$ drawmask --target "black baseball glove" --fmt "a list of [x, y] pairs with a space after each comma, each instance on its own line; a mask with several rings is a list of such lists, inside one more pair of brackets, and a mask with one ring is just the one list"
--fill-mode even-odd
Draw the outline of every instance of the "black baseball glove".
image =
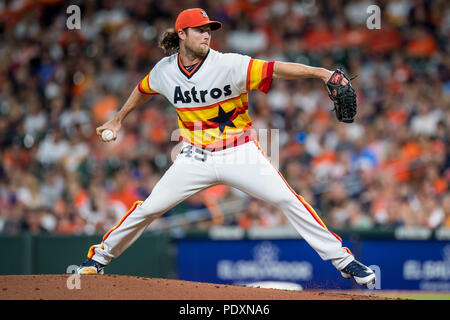
[[[348, 123], [352, 123], [357, 112], [357, 100], [356, 93], [351, 84], [351, 82], [354, 78], [350, 79], [347, 77], [342, 69], [337, 69], [332, 75], [328, 81], [326, 85], [328, 90], [329, 96], [333, 102], [335, 107], [334, 110], [336, 114], [337, 119], [342, 122]], [[340, 84], [344, 78], [348, 80], [348, 83], [345, 85]]]

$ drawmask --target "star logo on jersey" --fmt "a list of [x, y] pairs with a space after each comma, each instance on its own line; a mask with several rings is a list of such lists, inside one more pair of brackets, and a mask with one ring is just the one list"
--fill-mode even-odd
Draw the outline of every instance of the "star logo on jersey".
[[237, 128], [234, 124], [230, 119], [233, 115], [234, 114], [236, 109], [234, 109], [228, 112], [225, 112], [219, 104], [218, 109], [218, 116], [214, 118], [210, 119], [207, 120], [214, 123], [218, 123], [220, 132], [222, 134], [226, 126]]

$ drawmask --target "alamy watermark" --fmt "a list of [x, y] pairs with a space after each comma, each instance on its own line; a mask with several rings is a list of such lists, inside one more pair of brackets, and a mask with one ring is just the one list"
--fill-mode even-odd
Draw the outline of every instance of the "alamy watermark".
[[366, 24], [367, 28], [371, 30], [376, 29], [381, 29], [381, 10], [379, 6], [377, 5], [371, 5], [367, 7], [366, 12], [369, 16], [366, 21]]
[[[66, 20], [66, 27], [70, 30], [77, 30], [81, 29], [81, 8], [77, 5], [71, 5], [66, 8], [66, 12], [68, 16]], [[374, 4], [367, 7], [366, 12], [369, 15], [366, 21], [367, 28], [371, 30], [376, 29], [381, 29], [381, 8], [377, 5]]]
[[[181, 156], [185, 157], [177, 161], [186, 161], [195, 160], [205, 162], [215, 153], [230, 150], [245, 143], [254, 143], [255, 148], [259, 149], [259, 154], [256, 152], [231, 152], [225, 157], [216, 157], [215, 162], [219, 164], [247, 165], [252, 164], [257, 164], [262, 165], [260, 174], [273, 174], [273, 167], [279, 169], [280, 139], [279, 129], [261, 129], [257, 130], [252, 128], [239, 134], [234, 137], [230, 136], [223, 142], [222, 137], [211, 136], [206, 132], [202, 131], [202, 121], [194, 123], [193, 138], [190, 133], [182, 129], [177, 129], [172, 132], [170, 141], [190, 141], [177, 144], [171, 151], [171, 161], [173, 162]], [[272, 166], [266, 166], [268, 160]]]
[[66, 27], [70, 30], [77, 30], [81, 29], [81, 10], [79, 6], [75, 5], [71, 5], [67, 7], [66, 12], [69, 15], [66, 20]]
[[79, 266], [77, 265], [69, 265], [66, 270], [67, 275], [68, 274], [73, 274], [67, 278], [66, 285], [67, 289], [72, 290], [77, 289], [81, 289], [81, 276], [82, 275], [78, 274], [78, 270]]
[[[70, 30], [81, 30], [81, 8], [77, 5], [71, 5], [66, 8], [66, 14], [68, 14], [66, 21], [66, 27]], [[369, 15], [366, 21], [367, 28], [371, 30], [376, 29], [381, 29], [381, 8], [377, 5], [374, 4], [367, 7], [366, 12]]]
[[377, 265], [371, 265], [367, 267], [369, 268], [375, 273], [376, 279], [375, 283], [371, 285], [368, 285], [368, 289], [372, 290], [377, 289], [375, 290], [380, 290], [381, 288], [381, 268]]

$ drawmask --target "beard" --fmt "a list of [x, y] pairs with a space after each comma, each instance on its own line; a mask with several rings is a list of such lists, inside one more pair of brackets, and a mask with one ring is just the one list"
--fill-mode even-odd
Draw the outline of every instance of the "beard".
[[197, 58], [201, 58], [205, 56], [209, 49], [209, 45], [199, 45], [196, 47], [190, 45], [186, 43], [185, 48], [187, 53], [188, 53]]

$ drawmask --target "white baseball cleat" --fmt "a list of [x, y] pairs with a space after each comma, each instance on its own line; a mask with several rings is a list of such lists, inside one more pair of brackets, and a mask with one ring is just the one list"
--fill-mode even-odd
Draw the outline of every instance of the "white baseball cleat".
[[376, 278], [375, 273], [369, 268], [358, 261], [354, 260], [347, 265], [347, 266], [340, 270], [343, 277], [349, 279], [353, 277], [358, 284], [363, 286], [367, 286], [375, 284]]

